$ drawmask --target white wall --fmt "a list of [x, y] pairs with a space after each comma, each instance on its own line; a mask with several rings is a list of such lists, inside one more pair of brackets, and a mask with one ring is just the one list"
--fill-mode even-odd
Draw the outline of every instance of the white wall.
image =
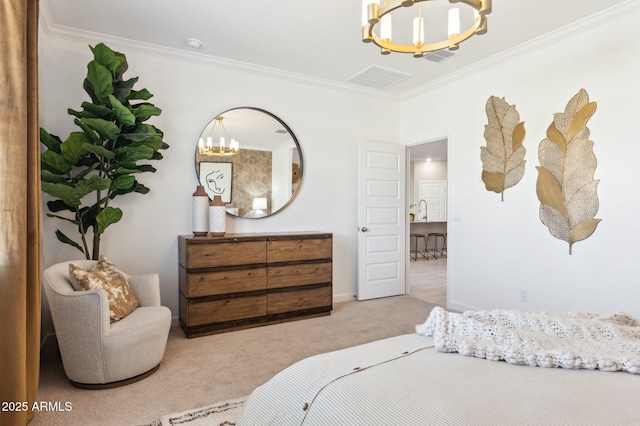
[[[422, 180], [447, 180], [447, 161], [411, 161], [411, 170], [410, 174], [411, 178], [411, 190], [412, 198], [411, 203], [418, 203], [420, 200], [420, 186], [419, 182]], [[417, 205], [414, 210], [417, 212]]]
[[[342, 92], [328, 88], [236, 71], [195, 60], [158, 55], [107, 43], [113, 49], [126, 54], [130, 67], [125, 77], [140, 77], [137, 89], [146, 87], [155, 95], [150, 101], [163, 110], [162, 115], [150, 121], [163, 131], [170, 149], [163, 151], [164, 159], [153, 164], [159, 171], [140, 175], [140, 181], [152, 189], [148, 195], [131, 194], [116, 199], [114, 203], [125, 211], [122, 221], [109, 228], [103, 237], [102, 252], [126, 272], [132, 274], [156, 271], [160, 274], [163, 303], [171, 309], [175, 319], [178, 314], [178, 235], [191, 233], [191, 195], [198, 183], [194, 167], [194, 150], [201, 131], [214, 115], [233, 107], [252, 106], [267, 110], [286, 122], [298, 138], [304, 158], [304, 170], [300, 190], [294, 202], [273, 217], [261, 219], [228, 218], [227, 232], [268, 232], [316, 230], [334, 233], [334, 300], [351, 300], [355, 292], [356, 274], [356, 237], [357, 141], [363, 140], [398, 141], [398, 103], [385, 98]], [[100, 41], [78, 41], [43, 35], [40, 58], [41, 126], [64, 139], [70, 132], [78, 130], [66, 108], [80, 109], [81, 102], [89, 99], [82, 87], [87, 63], [93, 58], [87, 44], [94, 45]], [[63, 223], [44, 217], [43, 248], [44, 267], [66, 260], [81, 258], [81, 253], [57, 241], [53, 231]], [[376, 111], [384, 111], [389, 121], [379, 120]]]
[[[614, 22], [595, 27], [588, 32], [570, 37], [497, 65], [478, 70], [464, 78], [402, 102], [400, 116], [401, 140], [407, 144], [447, 136], [449, 149], [448, 298], [450, 307], [457, 309], [517, 308], [531, 310], [612, 312], [620, 310], [640, 318], [640, 293], [637, 239], [640, 234], [640, 199], [637, 186], [640, 154], [638, 122], [640, 92], [638, 42], [640, 31], [637, 11]], [[598, 189], [600, 208], [596, 217], [603, 220], [588, 240], [574, 243], [572, 256], [568, 252], [568, 244], [553, 237], [539, 219], [535, 187], [538, 143], [543, 139], [555, 113], [563, 111], [567, 103], [583, 87], [599, 107], [588, 124], [598, 163], [595, 178], [601, 180]], [[500, 195], [486, 191], [481, 178], [480, 146], [484, 146], [485, 104], [491, 95], [505, 98], [511, 104], [515, 104], [526, 127], [526, 171], [521, 183], [505, 192], [505, 202], [500, 202]], [[529, 302], [519, 302], [520, 288], [528, 289]]]

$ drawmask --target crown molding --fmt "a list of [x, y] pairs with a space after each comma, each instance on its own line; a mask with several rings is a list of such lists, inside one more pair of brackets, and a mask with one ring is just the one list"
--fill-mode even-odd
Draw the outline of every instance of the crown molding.
[[104, 34], [86, 31], [55, 24], [47, 0], [41, 0], [39, 17], [41, 30], [46, 37], [66, 40], [79, 43], [88, 44], [104, 43], [115, 48], [168, 59], [194, 63], [201, 65], [210, 65], [235, 71], [243, 72], [305, 85], [344, 92], [396, 102], [399, 100], [399, 95], [386, 92], [381, 90], [362, 87], [352, 85], [281, 70], [204, 54], [152, 44]]
[[443, 86], [506, 62], [552, 44], [592, 30], [640, 11], [640, 0], [629, 0], [539, 37], [460, 69], [413, 89], [397, 94], [381, 90], [355, 86], [351, 84], [338, 82], [256, 65], [198, 53], [87, 31], [80, 30], [55, 24], [47, 0], [41, 0], [39, 18], [42, 31], [45, 36], [86, 44], [103, 42], [109, 45], [135, 52], [174, 60], [218, 67], [306, 85], [390, 101], [403, 101], [429, 92]]
[[611, 7], [591, 16], [587, 17], [521, 44], [468, 66], [425, 84], [400, 94], [400, 100], [404, 101], [436, 89], [453, 82], [504, 63], [518, 57], [523, 56], [541, 48], [547, 47], [551, 44], [582, 34], [640, 11], [640, 0], [627, 0], [627, 1]]

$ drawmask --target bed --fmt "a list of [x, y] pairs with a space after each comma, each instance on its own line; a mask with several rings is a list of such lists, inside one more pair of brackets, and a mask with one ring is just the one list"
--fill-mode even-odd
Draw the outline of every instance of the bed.
[[[416, 334], [408, 334], [307, 358], [282, 371], [252, 393], [247, 400], [238, 422], [238, 426], [285, 425], [309, 425], [318, 426], [343, 425], [640, 425], [640, 374], [634, 374], [637, 351], [640, 345], [640, 328], [636, 322], [626, 327], [631, 336], [629, 354], [614, 354], [618, 361], [632, 359], [631, 369], [617, 364], [614, 369], [610, 364], [580, 365], [575, 362], [576, 353], [572, 353], [573, 363], [562, 368], [539, 368], [531, 359], [519, 364], [516, 356], [507, 360], [495, 358], [496, 351], [486, 351], [468, 356], [446, 352], [446, 345], [452, 345], [451, 322], [444, 321], [445, 335], [432, 329], [425, 332], [424, 325], [418, 325]], [[505, 342], [501, 332], [494, 326], [490, 331], [494, 342]], [[472, 339], [478, 339], [477, 331], [473, 331]], [[466, 334], [470, 334], [470, 327], [463, 327]], [[435, 316], [433, 311], [425, 324]], [[607, 368], [613, 371], [598, 371]], [[425, 336], [430, 332], [435, 336]]]

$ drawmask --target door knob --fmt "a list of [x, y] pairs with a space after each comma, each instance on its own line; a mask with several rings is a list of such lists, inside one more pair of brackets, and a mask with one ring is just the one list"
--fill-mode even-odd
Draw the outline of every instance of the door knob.
[[363, 232], [367, 232], [368, 230], [368, 228], [366, 227], [362, 227], [361, 230]]

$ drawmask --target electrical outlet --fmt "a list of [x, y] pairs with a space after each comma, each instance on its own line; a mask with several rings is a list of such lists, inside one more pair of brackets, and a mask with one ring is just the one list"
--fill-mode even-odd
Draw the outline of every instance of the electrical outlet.
[[520, 301], [524, 302], [528, 302], [528, 289], [521, 288], [520, 291]]

